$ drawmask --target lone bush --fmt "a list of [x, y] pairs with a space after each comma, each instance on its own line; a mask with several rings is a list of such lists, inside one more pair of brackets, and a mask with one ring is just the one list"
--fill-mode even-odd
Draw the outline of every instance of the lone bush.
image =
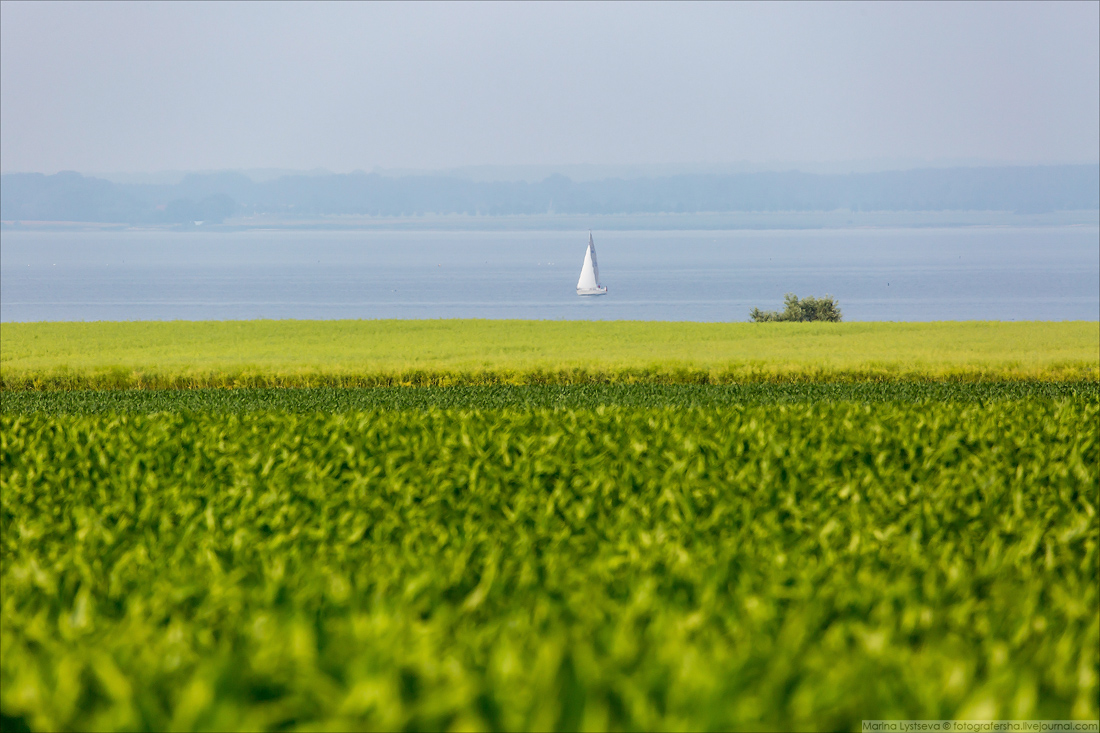
[[791, 321], [795, 322], [818, 321], [839, 322], [842, 318], [841, 310], [835, 300], [830, 296], [819, 298], [809, 296], [801, 300], [793, 293], [786, 293], [785, 298], [785, 308], [782, 312], [770, 311], [763, 311], [758, 308], [753, 308], [750, 312], [750, 318], [754, 322]]

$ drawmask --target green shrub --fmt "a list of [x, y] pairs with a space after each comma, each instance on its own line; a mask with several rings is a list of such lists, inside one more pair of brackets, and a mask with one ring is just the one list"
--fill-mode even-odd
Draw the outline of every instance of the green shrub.
[[786, 293], [785, 298], [785, 308], [783, 312], [769, 311], [763, 311], [758, 308], [753, 308], [750, 312], [750, 319], [755, 322], [773, 322], [777, 321], [796, 322], [821, 321], [832, 322], [840, 322], [842, 318], [842, 313], [835, 299], [827, 295], [821, 298], [809, 296], [801, 300], [793, 293]]

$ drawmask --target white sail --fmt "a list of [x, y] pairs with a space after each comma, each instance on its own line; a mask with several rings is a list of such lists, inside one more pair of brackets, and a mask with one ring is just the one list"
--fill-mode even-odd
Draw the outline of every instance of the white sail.
[[600, 285], [597, 257], [591, 232], [577, 288], [578, 295], [601, 295], [607, 293], [607, 288]]

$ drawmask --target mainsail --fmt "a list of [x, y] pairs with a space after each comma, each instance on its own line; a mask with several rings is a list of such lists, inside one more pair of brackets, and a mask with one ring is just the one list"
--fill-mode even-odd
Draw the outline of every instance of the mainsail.
[[607, 288], [600, 284], [598, 264], [593, 238], [591, 232], [580, 277], [577, 286], [577, 295], [601, 295], [607, 293]]

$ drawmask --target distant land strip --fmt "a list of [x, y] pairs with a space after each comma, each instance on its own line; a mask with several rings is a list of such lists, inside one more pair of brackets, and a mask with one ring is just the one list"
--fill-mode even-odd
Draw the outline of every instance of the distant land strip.
[[255, 181], [238, 171], [188, 175], [175, 184], [123, 184], [68, 171], [50, 175], [11, 172], [0, 177], [0, 218], [5, 222], [107, 222], [137, 225], [214, 225], [234, 218], [270, 215], [299, 218], [342, 216], [400, 217], [430, 215], [509, 216], [543, 214], [597, 215], [712, 212], [881, 211], [1004, 211], [1024, 214], [1097, 209], [1100, 198], [1100, 165], [1069, 165], [938, 168], [844, 174], [820, 174], [792, 171], [716, 174], [696, 174], [576, 181], [558, 174], [539, 181], [478, 181], [453, 175], [387, 176], [363, 172], [323, 175], [289, 175], [270, 181]]
[[1018, 381], [1073, 382], [1100, 380], [1100, 322], [783, 323], [769, 324], [605, 321], [440, 320], [0, 323], [0, 389], [7, 391], [142, 389], [435, 387], [511, 385], [649, 384], [717, 385], [818, 383], [937, 382], [967, 383]]

